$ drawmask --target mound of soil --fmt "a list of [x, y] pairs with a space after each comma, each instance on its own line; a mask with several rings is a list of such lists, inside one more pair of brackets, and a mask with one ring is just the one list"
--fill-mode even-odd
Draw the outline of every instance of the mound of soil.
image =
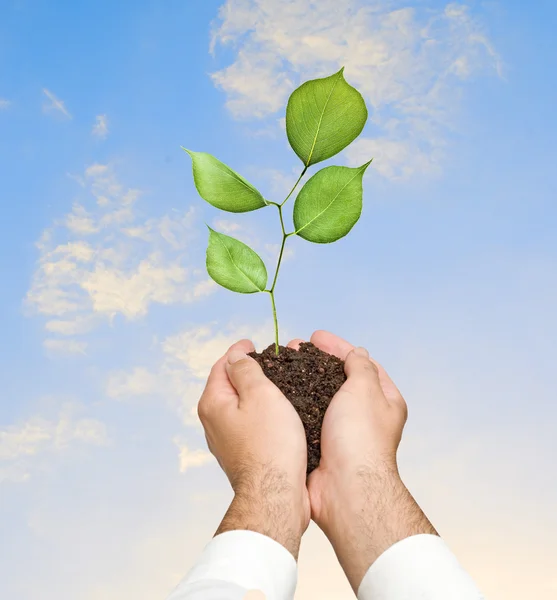
[[321, 454], [320, 449], [321, 429], [325, 412], [332, 398], [345, 381], [344, 364], [339, 358], [324, 352], [312, 344], [304, 341], [297, 350], [281, 346], [277, 357], [274, 343], [260, 353], [255, 352], [249, 353], [261, 366], [265, 374], [283, 393], [292, 404], [302, 421], [306, 435], [308, 451], [307, 475], [318, 466]]

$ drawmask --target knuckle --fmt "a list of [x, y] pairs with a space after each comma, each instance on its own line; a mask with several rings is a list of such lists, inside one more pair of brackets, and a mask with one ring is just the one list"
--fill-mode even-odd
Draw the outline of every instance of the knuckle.
[[367, 359], [365, 363], [364, 368], [367, 373], [371, 375], [376, 376], [379, 374], [378, 368], [371, 360]]
[[203, 422], [209, 419], [211, 415], [212, 410], [211, 409], [214, 404], [214, 399], [207, 394], [203, 394], [197, 405], [197, 412], [199, 419]]
[[363, 355], [357, 352], [356, 352], [357, 349], [352, 351], [349, 355], [348, 359], [354, 361], [354, 367], [356, 368], [368, 370], [368, 368], [372, 368], [376, 366], [368, 355]]
[[399, 397], [396, 402], [396, 406], [401, 418], [401, 419], [404, 423], [407, 421], [408, 417], [408, 406], [405, 400], [401, 397]]
[[202, 422], [208, 417], [208, 413], [207, 404], [201, 401], [200, 401], [197, 406], [197, 414], [199, 418]]
[[258, 366], [253, 359], [244, 359], [232, 364], [229, 368], [229, 373], [234, 382], [237, 383], [243, 387], [250, 385], [253, 380], [257, 379], [258, 372], [256, 367]]
[[359, 371], [363, 377], [367, 378], [365, 379], [376, 380], [378, 377], [378, 370], [376, 366], [368, 359], [362, 357], [359, 367]]
[[261, 396], [265, 394], [265, 382], [260, 380], [255, 379], [247, 382], [244, 388], [243, 392], [252, 396]]
[[248, 376], [253, 369], [253, 365], [251, 361], [247, 359], [243, 359], [233, 364], [232, 367], [233, 371], [240, 377], [244, 377]]

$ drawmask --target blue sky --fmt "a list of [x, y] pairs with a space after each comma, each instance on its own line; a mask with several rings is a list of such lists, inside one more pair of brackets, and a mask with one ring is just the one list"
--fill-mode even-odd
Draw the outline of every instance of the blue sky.
[[[557, 583], [549, 568], [557, 559], [549, 532], [557, 529], [553, 507], [557, 499], [550, 455], [556, 451], [553, 363], [556, 355], [557, 191], [554, 109], [557, 91], [552, 58], [557, 52], [553, 31], [557, 8], [549, 2], [394, 2], [253, 0], [87, 3], [5, 0], [0, 9], [0, 267], [3, 283], [0, 296], [0, 538], [10, 541], [0, 552], [7, 573], [0, 578], [0, 596], [15, 600], [42, 598], [98, 600], [163, 597], [176, 584], [216, 526], [229, 497], [228, 485], [207, 453], [194, 409], [208, 366], [238, 337], [252, 337], [260, 349], [273, 341], [267, 296], [237, 296], [211, 285], [204, 271], [205, 222], [253, 245], [271, 266], [280, 238], [274, 212], [227, 216], [202, 203], [193, 186], [190, 162], [179, 146], [212, 153], [259, 187], [266, 196], [279, 201], [302, 169], [288, 146], [281, 122], [289, 93], [304, 80], [336, 72], [344, 64], [346, 79], [362, 91], [371, 114], [360, 140], [326, 164], [357, 164], [375, 158], [364, 180], [364, 214], [350, 236], [332, 245], [316, 246], [294, 239], [276, 292], [283, 342], [324, 327], [368, 348], [398, 382], [411, 409], [401, 457], [402, 467], [413, 492], [491, 599], [554, 598]], [[348, 588], [318, 532], [311, 528], [302, 551], [299, 597], [351, 597]], [[330, 566], [330, 580], [322, 581], [319, 561]]]

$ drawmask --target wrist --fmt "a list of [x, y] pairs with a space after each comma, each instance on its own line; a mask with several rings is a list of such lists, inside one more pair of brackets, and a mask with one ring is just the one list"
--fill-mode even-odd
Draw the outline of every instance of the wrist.
[[355, 593], [366, 572], [379, 556], [395, 543], [413, 535], [422, 533], [435, 534], [437, 533], [416, 503], [400, 477], [396, 464], [388, 463], [380, 466], [362, 468], [351, 479], [349, 485], [344, 479], [344, 485], [335, 487], [338, 491], [326, 496], [323, 502], [322, 520], [318, 524], [329, 539]]
[[216, 534], [237, 529], [255, 531], [273, 539], [285, 547], [297, 559], [301, 538], [309, 523], [309, 501], [304, 491], [287, 484], [282, 477], [272, 476], [267, 476], [263, 480], [238, 483], [235, 487], [235, 496]]

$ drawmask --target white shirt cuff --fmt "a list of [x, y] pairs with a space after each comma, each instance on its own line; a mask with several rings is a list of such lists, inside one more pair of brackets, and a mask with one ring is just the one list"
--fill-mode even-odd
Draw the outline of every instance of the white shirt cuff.
[[204, 550], [199, 559], [168, 600], [185, 600], [193, 584], [205, 580], [229, 582], [247, 590], [258, 590], [264, 593], [267, 600], [291, 600], [294, 596], [297, 580], [297, 564], [292, 554], [276, 541], [264, 535], [252, 531], [236, 530], [226, 532], [214, 537]]
[[384, 552], [371, 566], [365, 575], [358, 590], [358, 600], [413, 600], [419, 598], [423, 600], [485, 600], [471, 578], [464, 570], [443, 540], [438, 535], [420, 534], [405, 539], [396, 543]]

